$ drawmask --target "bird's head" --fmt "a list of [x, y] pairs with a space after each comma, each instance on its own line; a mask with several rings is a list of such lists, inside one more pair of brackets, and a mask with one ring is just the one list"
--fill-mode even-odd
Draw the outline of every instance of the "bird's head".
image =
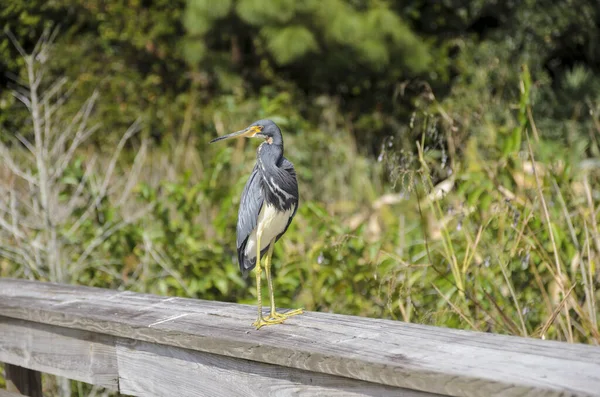
[[253, 123], [244, 129], [239, 131], [228, 134], [211, 140], [210, 143], [237, 137], [248, 137], [263, 138], [268, 144], [282, 144], [281, 132], [278, 126], [271, 120], [266, 119], [264, 120], [260, 120]]

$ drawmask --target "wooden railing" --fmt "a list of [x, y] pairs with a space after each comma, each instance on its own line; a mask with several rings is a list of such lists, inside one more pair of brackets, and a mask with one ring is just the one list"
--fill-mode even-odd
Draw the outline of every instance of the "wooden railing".
[[158, 296], [85, 287], [0, 278], [0, 362], [4, 362], [8, 391], [0, 390], [0, 396], [11, 395], [10, 391], [32, 396], [41, 396], [40, 371], [105, 387], [127, 395], [144, 396], [257, 396], [274, 395], [365, 396], [579, 396], [600, 395], [600, 347], [432, 327], [393, 321], [311, 312], [287, 320], [285, 324], [255, 330], [250, 324], [255, 318], [255, 307], [228, 303]]

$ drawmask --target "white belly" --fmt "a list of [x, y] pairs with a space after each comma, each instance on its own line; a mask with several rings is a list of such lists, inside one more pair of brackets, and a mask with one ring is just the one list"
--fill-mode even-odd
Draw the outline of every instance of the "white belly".
[[262, 208], [257, 221], [257, 226], [252, 232], [247, 241], [245, 251], [245, 255], [250, 258], [256, 257], [257, 231], [260, 236], [261, 251], [268, 247], [269, 243], [277, 236], [284, 231], [294, 210], [294, 206], [289, 210], [285, 212], [280, 212], [276, 210], [274, 206], [266, 204]]

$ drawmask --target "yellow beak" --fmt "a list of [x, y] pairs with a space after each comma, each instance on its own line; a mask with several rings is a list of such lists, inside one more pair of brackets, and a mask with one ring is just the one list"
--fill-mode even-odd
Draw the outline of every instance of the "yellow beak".
[[210, 143], [213, 143], [219, 141], [233, 138], [238, 137], [253, 137], [262, 130], [259, 126], [253, 126], [251, 127], [247, 127], [247, 128], [224, 136], [218, 137], [210, 141]]

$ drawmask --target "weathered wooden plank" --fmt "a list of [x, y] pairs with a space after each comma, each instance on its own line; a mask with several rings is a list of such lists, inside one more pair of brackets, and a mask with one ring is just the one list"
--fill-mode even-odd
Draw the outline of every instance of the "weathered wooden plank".
[[8, 392], [18, 393], [30, 397], [43, 397], [42, 388], [41, 373], [30, 369], [5, 363], [5, 379]]
[[0, 361], [39, 371], [101, 386], [113, 390], [118, 388], [117, 358], [114, 343], [114, 337], [106, 335], [26, 321], [0, 316]]
[[168, 298], [90, 288], [0, 279], [0, 315], [86, 330], [288, 367], [452, 396], [600, 395], [600, 347], [588, 346], [440, 328], [390, 321], [320, 313], [310, 313], [288, 320], [283, 326], [267, 327], [257, 331], [250, 327], [255, 315], [255, 308], [250, 306], [177, 298]]
[[0, 389], [0, 397], [26, 397], [21, 394], [10, 392], [4, 389]]
[[182, 397], [206, 397], [297, 396], [346, 396], [350, 397], [369, 396], [381, 396], [426, 397], [432, 394], [386, 386], [378, 384], [272, 365], [169, 346], [132, 341], [122, 341], [117, 344], [117, 351], [120, 379], [120, 392], [129, 395], [141, 396], [168, 397], [175, 395]]

